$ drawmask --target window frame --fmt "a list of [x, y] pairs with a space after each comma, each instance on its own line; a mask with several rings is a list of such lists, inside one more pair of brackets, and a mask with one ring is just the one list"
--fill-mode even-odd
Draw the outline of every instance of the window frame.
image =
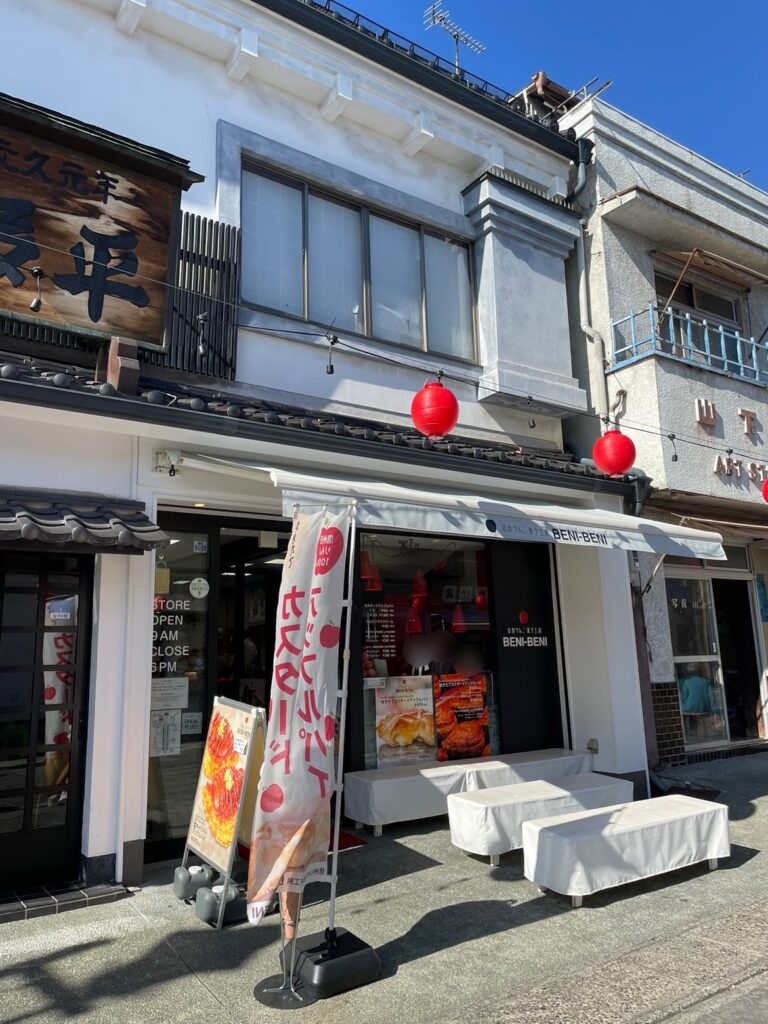
[[[241, 174], [247, 173], [262, 176], [289, 187], [301, 190], [303, 227], [302, 233], [303, 315], [289, 312], [257, 303], [245, 297], [245, 282], [241, 279], [240, 300], [244, 307], [304, 324], [317, 324], [322, 334], [330, 327], [311, 318], [309, 306], [309, 199], [311, 195], [359, 212], [362, 247], [361, 288], [364, 333], [348, 328], [339, 328], [339, 333], [391, 348], [470, 365], [478, 365], [478, 337], [476, 292], [472, 240], [444, 229], [431, 227], [404, 217], [400, 217], [388, 210], [352, 200], [311, 180], [303, 179], [251, 160], [243, 160]], [[370, 220], [371, 215], [417, 232], [419, 241], [420, 271], [421, 344], [417, 345], [388, 340], [373, 334]], [[467, 280], [470, 308], [470, 331], [469, 356], [452, 355], [428, 347], [425, 243], [426, 235], [464, 247], [467, 254]], [[242, 220], [242, 204], [241, 200], [241, 229], [246, 230]]]
[[[699, 320], [734, 329], [738, 332], [742, 332], [744, 319], [742, 306], [743, 294], [737, 287], [730, 289], [718, 283], [711, 284], [698, 279], [696, 275], [686, 275], [680, 283], [691, 289], [693, 305], [682, 302], [676, 294], [671, 304], [659, 294], [657, 282], [659, 277], [669, 282], [673, 287], [679, 275], [663, 267], [654, 266], [654, 292], [657, 306], [663, 309], [671, 308], [689, 314]], [[697, 295], [700, 290], [731, 303], [735, 314], [733, 319], [708, 312], [699, 305]]]

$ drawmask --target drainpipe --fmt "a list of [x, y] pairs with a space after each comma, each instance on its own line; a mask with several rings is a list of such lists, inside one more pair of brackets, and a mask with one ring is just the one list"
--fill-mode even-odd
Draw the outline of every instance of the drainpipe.
[[608, 394], [608, 385], [605, 373], [605, 345], [602, 335], [590, 324], [589, 304], [586, 277], [584, 243], [585, 221], [580, 220], [580, 230], [576, 243], [576, 247], [578, 278], [578, 294], [580, 329], [593, 344], [592, 353], [592, 363], [595, 368], [598, 382], [596, 389], [596, 393], [593, 397], [597, 413], [603, 419], [608, 416], [609, 409]]
[[576, 181], [572, 191], [565, 198], [566, 203], [572, 203], [577, 196], [583, 191], [587, 181], [587, 168], [591, 160], [593, 148], [593, 143], [586, 139], [582, 138], [578, 140], [578, 164]]

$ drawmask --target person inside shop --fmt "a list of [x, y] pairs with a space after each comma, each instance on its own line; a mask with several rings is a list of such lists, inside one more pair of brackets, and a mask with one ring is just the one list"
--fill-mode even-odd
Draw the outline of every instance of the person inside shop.
[[686, 675], [681, 678], [679, 682], [681, 710], [685, 714], [696, 714], [713, 713], [717, 711], [712, 691], [712, 683], [710, 679], [700, 674], [696, 663], [689, 663], [686, 667]]

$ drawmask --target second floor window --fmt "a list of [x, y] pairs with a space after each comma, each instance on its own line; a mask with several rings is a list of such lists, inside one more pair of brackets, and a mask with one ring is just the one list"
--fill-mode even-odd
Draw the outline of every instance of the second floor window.
[[739, 305], [736, 299], [715, 293], [687, 281], [681, 281], [675, 289], [676, 280], [661, 274], [656, 274], [655, 279], [656, 292], [660, 305], [665, 308], [669, 305], [670, 296], [672, 296], [671, 308], [682, 313], [688, 312], [693, 316], [714, 323], [722, 323], [726, 326], [738, 329], [740, 325], [739, 320]]
[[418, 225], [408, 224], [317, 191], [305, 184], [259, 172], [243, 170], [242, 259], [243, 298], [254, 305], [336, 329], [418, 349], [470, 360], [475, 357], [469, 245]]

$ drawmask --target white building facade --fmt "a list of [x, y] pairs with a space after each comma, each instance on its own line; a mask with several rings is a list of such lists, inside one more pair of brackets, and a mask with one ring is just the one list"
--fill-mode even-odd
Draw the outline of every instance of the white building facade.
[[[18, 280], [0, 279], [4, 306], [20, 303], [3, 321], [0, 409], [7, 530], [0, 534], [9, 633], [17, 645], [4, 663], [4, 853], [22, 881], [73, 877], [136, 881], [146, 860], [176, 856], [183, 844], [213, 695], [265, 704], [270, 675], [279, 575], [291, 523], [282, 491], [286, 472], [299, 491], [359, 500], [362, 518], [354, 613], [348, 768], [376, 768], [375, 708], [364, 677], [409, 675], [424, 662], [434, 674], [483, 676], [489, 697], [483, 739], [472, 754], [593, 745], [595, 769], [629, 777], [645, 792], [647, 767], [626, 548], [684, 553], [717, 552], [718, 537], [632, 524], [621, 516], [636, 504], [637, 482], [608, 479], [562, 452], [562, 418], [588, 409], [571, 360], [565, 265], [581, 230], [566, 197], [580, 153], [572, 138], [521, 113], [500, 94], [446, 73], [372, 24], [302, 0], [65, 0], [55, 6], [34, 0], [8, 13], [3, 128], [27, 133], [4, 140], [9, 189], [23, 179], [124, 204], [108, 223], [113, 246], [101, 257], [76, 237], [43, 245], [34, 230], [40, 207], [14, 207], [16, 235], [4, 228]], [[183, 192], [184, 226], [176, 271], [167, 281], [144, 271], [144, 237], [157, 240], [160, 199], [146, 201], [152, 178]], [[411, 398], [440, 367], [460, 402], [460, 420], [448, 441], [428, 442], [409, 423]], [[119, 345], [160, 309], [165, 317], [164, 347]], [[50, 643], [75, 649], [49, 702]], [[57, 856], [30, 858], [43, 828], [66, 828]], [[73, 149], [45, 163], [30, 141], [37, 132]], [[447, 635], [446, 650], [416, 653], [413, 637]], [[33, 35], [40, 72], [31, 83], [21, 41]], [[106, 327], [127, 294], [136, 326]], [[124, 220], [138, 209], [143, 235], [129, 245]], [[20, 244], [37, 246], [43, 277], [36, 278]], [[77, 301], [55, 322], [49, 318], [67, 288]], [[76, 275], [46, 269], [53, 258], [75, 260]], [[95, 316], [93, 273], [105, 269]], [[144, 175], [142, 189], [124, 186], [130, 171]], [[54, 525], [26, 527], [36, 509]], [[64, 714], [57, 744], [47, 724]], [[112, 162], [98, 164], [85, 185], [86, 158]], [[92, 329], [79, 328], [86, 302]]]
[[[640, 557], [635, 569], [636, 603], [647, 637], [648, 658], [641, 660], [650, 762], [678, 763], [761, 748], [766, 736], [766, 584], [768, 521], [762, 487], [768, 472], [764, 427], [768, 413], [768, 194], [597, 99], [570, 110], [561, 123], [595, 145], [586, 187], [577, 200], [584, 232], [583, 251], [573, 261], [572, 338], [579, 378], [589, 390], [591, 409], [603, 415], [612, 408], [637, 447], [637, 463], [653, 481], [645, 515], [723, 533], [728, 560], [721, 563], [697, 559]], [[577, 452], [587, 456], [597, 433], [596, 420], [572, 421], [569, 439]]]

